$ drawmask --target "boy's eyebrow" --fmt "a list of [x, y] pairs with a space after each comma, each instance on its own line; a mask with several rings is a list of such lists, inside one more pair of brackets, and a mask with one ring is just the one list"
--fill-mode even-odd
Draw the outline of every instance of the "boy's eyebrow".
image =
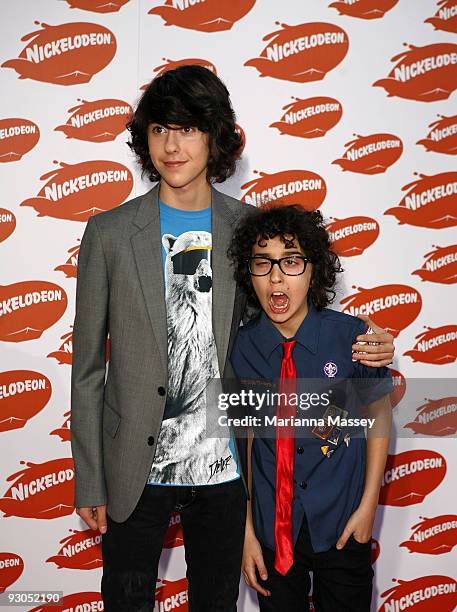
[[[295, 250], [287, 251], [289, 250], [284, 250], [283, 252], [283, 256], [296, 255], [304, 256], [302, 252], [295, 248]], [[271, 253], [267, 251], [266, 252], [256, 253], [252, 256], [260, 256], [273, 257]]]

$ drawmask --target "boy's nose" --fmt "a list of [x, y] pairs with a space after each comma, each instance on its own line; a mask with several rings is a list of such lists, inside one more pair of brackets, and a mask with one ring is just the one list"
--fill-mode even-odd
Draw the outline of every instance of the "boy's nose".
[[175, 152], [179, 149], [179, 145], [178, 136], [175, 130], [174, 130], [169, 129], [167, 135], [166, 134], [165, 146], [165, 150], [167, 153], [171, 153]]
[[275, 284], [280, 283], [284, 280], [284, 276], [277, 263], [274, 263], [272, 269], [270, 273], [270, 282], [274, 283]]

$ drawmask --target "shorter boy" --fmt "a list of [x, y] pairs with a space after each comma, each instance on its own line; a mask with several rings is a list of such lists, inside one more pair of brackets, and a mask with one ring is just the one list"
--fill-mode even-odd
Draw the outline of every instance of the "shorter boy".
[[[366, 332], [367, 325], [358, 318], [325, 308], [333, 301], [336, 276], [341, 270], [338, 258], [330, 249], [330, 243], [320, 211], [309, 212], [298, 206], [269, 206], [253, 211], [242, 220], [233, 237], [229, 255], [235, 267], [235, 277], [247, 293], [252, 306], [262, 307], [262, 313], [239, 330], [231, 356], [233, 368], [240, 379], [279, 381], [279, 391], [289, 389], [283, 396], [289, 398], [295, 381], [303, 384], [304, 379], [323, 379], [332, 384], [338, 379], [371, 379], [365, 399], [375, 424], [367, 439], [341, 427], [311, 428], [306, 435], [299, 429], [273, 429], [273, 437], [262, 437], [254, 430], [251, 459], [252, 477], [252, 496], [248, 504], [243, 560], [243, 571], [246, 582], [257, 591], [261, 611], [295, 611], [308, 609], [309, 571], [313, 571], [313, 601], [316, 612], [369, 611], [372, 591], [371, 535], [388, 448], [392, 407], [387, 394], [393, 389], [388, 368], [370, 368], [353, 359], [351, 348], [357, 336]], [[276, 415], [296, 415], [300, 411], [290, 407], [290, 399], [279, 399]], [[345, 399], [336, 412], [344, 415]]]

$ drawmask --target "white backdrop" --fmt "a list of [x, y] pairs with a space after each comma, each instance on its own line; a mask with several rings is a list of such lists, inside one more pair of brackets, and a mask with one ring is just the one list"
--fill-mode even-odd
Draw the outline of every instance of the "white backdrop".
[[[99, 610], [101, 569], [100, 536], [88, 530], [72, 511], [73, 474], [69, 441], [71, 346], [78, 247], [88, 217], [146, 191], [150, 186], [141, 180], [126, 142], [125, 119], [144, 87], [157, 73], [182, 62], [210, 65], [227, 85], [247, 144], [237, 174], [219, 188], [255, 204], [255, 192], [323, 210], [346, 272], [335, 308], [370, 312], [374, 320], [397, 335], [394, 367], [398, 393], [406, 391], [405, 408], [395, 407], [397, 439], [393, 440], [374, 532], [373, 556], [376, 582], [373, 610], [451, 611], [457, 607], [456, 538], [456, 394], [444, 380], [432, 390], [418, 379], [450, 379], [456, 375], [457, 327], [455, 318], [457, 173], [453, 164], [457, 150], [457, 113], [453, 91], [457, 86], [457, 0], [318, 0], [278, 2], [271, 0], [17, 0], [0, 8], [1, 23], [0, 200], [0, 371], [0, 590], [63, 590], [66, 610]], [[184, 556], [178, 518], [173, 516], [159, 571], [158, 610], [187, 609]], [[242, 587], [239, 610], [257, 610], [256, 599]]]

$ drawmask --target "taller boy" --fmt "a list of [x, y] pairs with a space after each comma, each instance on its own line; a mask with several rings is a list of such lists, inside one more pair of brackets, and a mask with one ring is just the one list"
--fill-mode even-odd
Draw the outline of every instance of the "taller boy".
[[[189, 584], [189, 607], [199, 612], [236, 610], [245, 518], [244, 447], [241, 441], [210, 438], [205, 430], [205, 386], [210, 377], [231, 375], [227, 354], [244, 311], [245, 297], [237, 292], [226, 255], [233, 227], [244, 210], [241, 202], [215, 191], [210, 182], [221, 182], [233, 173], [241, 143], [226, 87], [208, 69], [187, 65], [155, 79], [142, 97], [130, 124], [131, 144], [144, 171], [157, 185], [148, 193], [89, 220], [80, 247], [73, 343], [72, 398], [72, 448], [75, 464], [75, 507], [88, 526], [101, 529], [103, 557], [102, 593], [106, 612], [153, 611], [158, 562], [171, 511], [176, 510], [181, 513]], [[384, 345], [364, 347], [377, 366], [392, 361], [391, 335], [371, 336]], [[109, 366], [106, 379], [106, 336], [110, 336]]]

